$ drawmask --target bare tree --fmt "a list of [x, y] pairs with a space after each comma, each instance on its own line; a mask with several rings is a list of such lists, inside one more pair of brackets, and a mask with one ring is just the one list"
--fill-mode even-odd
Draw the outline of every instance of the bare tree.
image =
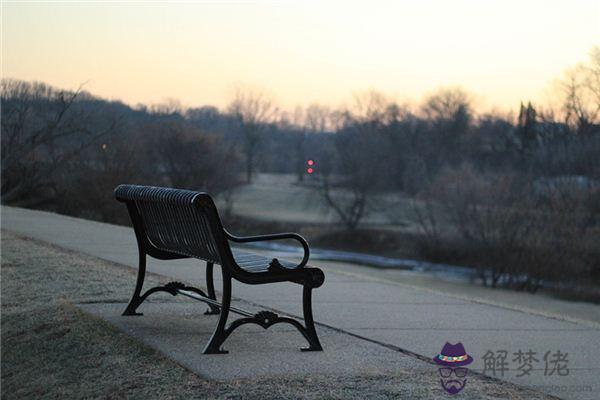
[[183, 115], [186, 111], [180, 100], [173, 98], [165, 98], [161, 103], [153, 104], [149, 107], [148, 111], [155, 114], [165, 115], [169, 115], [178, 114]]
[[423, 112], [426, 116], [432, 126], [430, 138], [431, 142], [429, 145], [432, 151], [426, 158], [432, 162], [431, 170], [437, 170], [442, 164], [449, 163], [456, 166], [461, 162], [461, 154], [459, 150], [461, 146], [463, 137], [468, 131], [472, 117], [472, 111], [470, 95], [460, 88], [445, 88], [438, 91], [427, 98], [422, 108]]
[[330, 115], [331, 111], [327, 106], [323, 106], [318, 104], [311, 104], [305, 111], [304, 124], [309, 132], [314, 133], [318, 133], [326, 131], [328, 127], [328, 122]]
[[[423, 231], [426, 249], [432, 257], [441, 250], [453, 252], [463, 262], [474, 267], [484, 285], [495, 287], [501, 284], [521, 290], [537, 291], [544, 282], [559, 282], [566, 284], [586, 275], [584, 271], [593, 269], [594, 256], [593, 245], [598, 240], [595, 225], [596, 218], [592, 209], [592, 202], [598, 191], [591, 187], [583, 188], [572, 182], [566, 185], [553, 179], [541, 180], [520, 174], [502, 173], [483, 173], [466, 164], [457, 169], [447, 168], [438, 177], [421, 195], [421, 201], [416, 208], [418, 220]], [[454, 244], [452, 249], [440, 249], [443, 242]]]
[[370, 92], [356, 96], [354, 108], [345, 110], [338, 114], [344, 117], [335, 138], [334, 150], [331, 174], [322, 175], [320, 190], [327, 205], [331, 207], [348, 229], [355, 229], [363, 218], [374, 209], [373, 200], [378, 193], [384, 190], [389, 179], [386, 163], [386, 154], [389, 149], [385, 144], [385, 138], [382, 132], [382, 126], [385, 120], [386, 111], [390, 103], [388, 99], [376, 92]]
[[256, 167], [256, 158], [261, 141], [261, 135], [266, 124], [272, 121], [278, 110], [274, 106], [272, 101], [265, 93], [255, 90], [238, 88], [233, 99], [228, 108], [229, 113], [235, 117], [241, 130], [243, 137], [243, 152], [245, 157], [246, 171], [246, 182], [251, 183], [253, 174]]
[[231, 146], [227, 146], [219, 137], [205, 133], [190, 126], [183, 120], [173, 121], [164, 121], [147, 128], [154, 138], [152, 142], [147, 143], [159, 164], [166, 185], [182, 188], [206, 191], [214, 195], [227, 191], [237, 185], [238, 181], [236, 176], [237, 166], [237, 155]]
[[299, 106], [295, 108], [293, 113], [283, 112], [280, 115], [278, 123], [278, 127], [283, 131], [290, 132], [294, 135], [292, 141], [293, 147], [294, 159], [295, 172], [299, 182], [303, 182], [305, 173], [306, 151], [306, 144], [308, 133], [307, 127], [304, 125], [305, 111], [302, 107]]
[[81, 87], [74, 92], [58, 91], [42, 83], [29, 83], [17, 80], [3, 79], [1, 84], [2, 90], [2, 120], [1, 124], [2, 150], [2, 183], [1, 190], [3, 202], [22, 205], [32, 205], [41, 202], [54, 195], [51, 177], [60, 166], [77, 156], [86, 148], [95, 143], [103, 136], [114, 130], [118, 122], [116, 117], [99, 124], [92, 118], [93, 114], [80, 105], [80, 100], [91, 97], [87, 94], [81, 91]]
[[565, 123], [576, 133], [583, 134], [587, 134], [593, 126], [598, 123], [600, 116], [600, 47], [594, 47], [590, 53], [590, 59], [588, 63], [581, 63], [566, 72], [564, 78], [558, 82], [558, 87], [559, 93], [562, 99], [562, 110], [564, 114]]
[[291, 115], [284, 113], [280, 122], [280, 125], [294, 132], [295, 168], [299, 183], [303, 181], [306, 173], [307, 160], [314, 158], [307, 147], [308, 138], [312, 135], [324, 132], [327, 128], [330, 112], [328, 107], [317, 104], [312, 104], [305, 109], [297, 107]]
[[114, 201], [113, 191], [116, 186], [124, 182], [140, 183], [148, 179], [148, 168], [144, 168], [141, 149], [144, 144], [138, 134], [118, 129], [101, 138], [100, 142], [85, 149], [80, 156], [62, 164], [57, 175], [54, 180], [58, 191], [63, 195], [55, 201], [55, 208], [59, 213], [108, 222], [127, 222], [126, 216]]

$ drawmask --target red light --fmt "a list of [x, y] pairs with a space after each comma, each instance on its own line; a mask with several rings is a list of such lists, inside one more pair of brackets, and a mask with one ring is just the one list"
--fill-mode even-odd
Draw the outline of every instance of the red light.
[[314, 172], [313, 168], [309, 168], [311, 167], [307, 168], [307, 172], [308, 174], [312, 174]]
[[310, 160], [307, 160], [307, 164], [310, 166], [314, 165], [314, 161], [312, 159], [308, 159]]

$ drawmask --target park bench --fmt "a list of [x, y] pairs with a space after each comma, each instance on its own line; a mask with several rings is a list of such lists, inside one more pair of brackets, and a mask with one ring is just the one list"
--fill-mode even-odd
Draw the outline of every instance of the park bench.
[[[324, 281], [324, 274], [320, 269], [307, 266], [309, 248], [305, 239], [298, 234], [288, 233], [243, 237], [234, 236], [224, 229], [212, 198], [206, 193], [177, 189], [132, 185], [119, 185], [115, 190], [116, 199], [126, 204], [136, 236], [139, 253], [139, 266], [136, 284], [133, 295], [123, 315], [142, 315], [136, 310], [152, 293], [166, 292], [172, 295], [182, 295], [207, 303], [210, 309], [204, 314], [220, 314], [215, 330], [204, 349], [204, 354], [228, 353], [221, 348], [224, 342], [235, 329], [245, 324], [254, 323], [266, 329], [277, 323], [288, 323], [297, 328], [310, 345], [302, 351], [321, 351], [322, 347], [317, 336], [312, 313], [312, 289], [320, 287]], [[304, 324], [294, 318], [278, 315], [271, 311], [261, 311], [255, 314], [231, 305], [232, 279], [252, 286], [278, 282], [292, 282], [303, 286], [303, 310]], [[177, 282], [171, 282], [165, 285], [149, 289], [142, 293], [144, 282], [147, 256], [162, 260], [170, 260], [186, 258], [194, 258], [206, 261], [206, 291]], [[230, 242], [241, 243], [276, 240], [296, 239], [304, 248], [304, 258], [297, 264], [275, 258], [271, 259], [252, 253], [230, 248]], [[222, 281], [221, 301], [217, 300], [213, 279], [213, 268], [214, 264], [221, 265]], [[244, 316], [226, 325], [230, 312]]]

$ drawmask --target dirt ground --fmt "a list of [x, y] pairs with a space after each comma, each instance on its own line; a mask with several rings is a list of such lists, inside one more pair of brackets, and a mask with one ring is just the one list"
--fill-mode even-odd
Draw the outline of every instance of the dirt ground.
[[[72, 304], [90, 302], [123, 302], [128, 299], [135, 277], [133, 270], [88, 256], [64, 250], [3, 231], [1, 245], [2, 254], [1, 285], [1, 355], [2, 359], [1, 386], [1, 399], [64, 399], [69, 398], [104, 399], [141, 398], [148, 399], [203, 398], [236, 399], [312, 398], [353, 399], [378, 398], [445, 399], [449, 396], [439, 388], [437, 374], [400, 371], [392, 375], [337, 377], [325, 374], [306, 378], [239, 380], [224, 383], [211, 381], [198, 376], [154, 350], [135, 340], [104, 322], [79, 311]], [[509, 384], [472, 376], [469, 381], [469, 392], [461, 394], [461, 398], [487, 399], [533, 399], [547, 397]], [[152, 275], [146, 278], [149, 285], [167, 281]], [[177, 298], [163, 299], [157, 301], [187, 301]]]

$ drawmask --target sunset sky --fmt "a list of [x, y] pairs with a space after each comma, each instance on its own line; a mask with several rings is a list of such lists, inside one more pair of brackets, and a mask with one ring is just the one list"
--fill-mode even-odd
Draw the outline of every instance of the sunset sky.
[[350, 101], [354, 92], [370, 89], [380, 90], [402, 101], [417, 101], [441, 86], [461, 86], [474, 94], [480, 111], [496, 106], [502, 109], [516, 108], [521, 100], [544, 101], [551, 84], [567, 68], [586, 59], [591, 47], [600, 44], [600, 1], [418, 1], [388, 2], [271, 2], [251, 3], [183, 2], [2, 2], [2, 77], [43, 81], [62, 88], [75, 89], [84, 81], [86, 90], [103, 97], [122, 100], [130, 104], [160, 102], [167, 98], [178, 98], [185, 106], [226, 105], [238, 84], [264, 88], [285, 108], [313, 103], [335, 105]]

